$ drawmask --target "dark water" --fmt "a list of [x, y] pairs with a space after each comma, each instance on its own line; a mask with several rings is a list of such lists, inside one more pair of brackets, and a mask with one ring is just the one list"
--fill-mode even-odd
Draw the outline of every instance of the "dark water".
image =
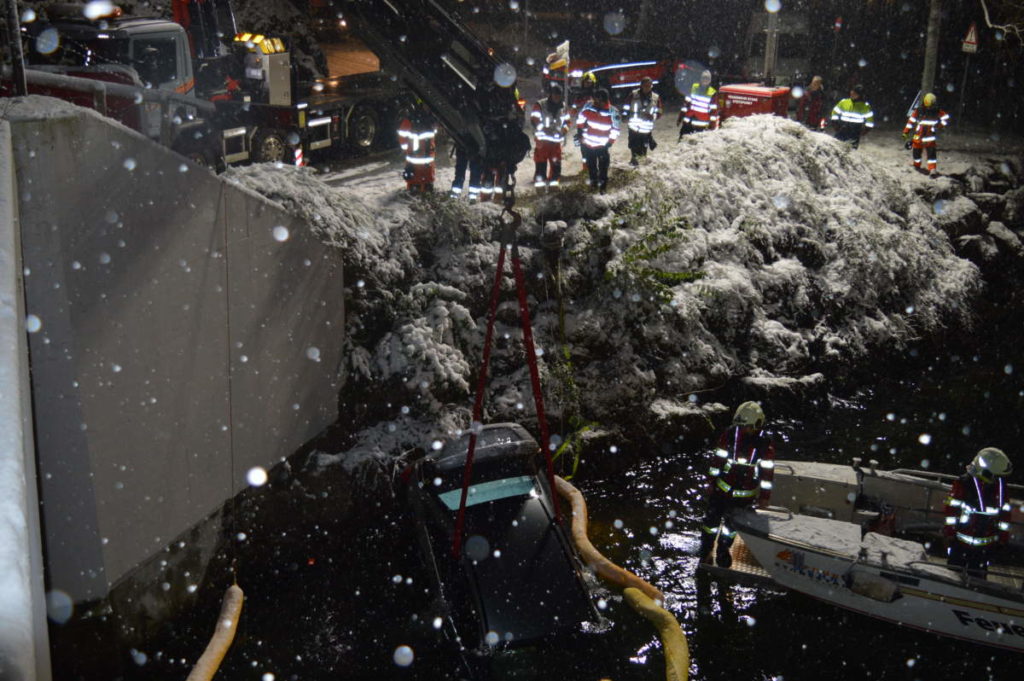
[[[1024, 678], [1024, 656], [902, 628], [769, 587], [719, 584], [695, 573], [707, 441], [680, 441], [672, 450], [609, 475], [583, 462], [577, 484], [588, 499], [591, 541], [605, 555], [662, 589], [689, 639], [692, 680], [731, 681], [848, 679], [1014, 681]], [[239, 579], [248, 594], [242, 624], [218, 678], [265, 681], [304, 679], [454, 679], [467, 677], [467, 664], [432, 622], [440, 612], [421, 564], [403, 507], [382, 490], [369, 490], [357, 502], [358, 516], [333, 517], [320, 495], [285, 486], [281, 491], [288, 504], [265, 504], [268, 510], [248, 532], [261, 550], [243, 557]], [[854, 456], [878, 459], [880, 467], [923, 466], [938, 472], [957, 473], [982, 445], [1004, 447], [1018, 467], [1010, 482], [1023, 482], [1024, 372], [1018, 320], [1001, 318], [987, 310], [985, 332], [951, 340], [941, 348], [913, 351], [835, 388], [833, 395], [780, 418], [769, 401], [764, 405], [778, 439], [779, 458], [847, 462]], [[522, 650], [470, 663], [493, 679], [585, 679], [648, 680], [664, 678], [663, 657], [655, 631], [612, 590], [595, 585], [605, 619], [590, 631], [541, 649]], [[188, 621], [177, 622], [140, 665], [125, 653], [119, 674], [81, 678], [183, 679], [210, 634], [219, 604], [220, 588], [207, 596]], [[408, 667], [394, 663], [397, 647], [410, 646], [415, 657]]]

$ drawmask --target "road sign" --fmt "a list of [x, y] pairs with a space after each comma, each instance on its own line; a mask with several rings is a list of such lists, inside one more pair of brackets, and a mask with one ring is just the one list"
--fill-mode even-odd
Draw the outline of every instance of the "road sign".
[[976, 53], [978, 45], [978, 37], [976, 23], [972, 22], [965, 37], [962, 42], [962, 51], [966, 53]]

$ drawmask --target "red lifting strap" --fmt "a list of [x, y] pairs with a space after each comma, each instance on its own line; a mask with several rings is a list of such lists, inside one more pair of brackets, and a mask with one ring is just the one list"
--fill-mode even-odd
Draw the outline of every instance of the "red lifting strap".
[[560, 508], [555, 490], [553, 464], [550, 449], [548, 428], [545, 414], [524, 279], [517, 245], [515, 229], [521, 224], [521, 215], [507, 208], [503, 213], [509, 213], [513, 219], [502, 231], [498, 262], [490, 301], [481, 368], [479, 374], [472, 416], [471, 430], [463, 476], [463, 481], [453, 543], [453, 556], [457, 559], [460, 553], [464, 529], [466, 505], [471, 476], [478, 430], [481, 424], [483, 399], [486, 382], [506, 251], [506, 243], [512, 242], [512, 261], [523, 328], [524, 343], [539, 424], [542, 450], [545, 456], [548, 481], [554, 506], [555, 522], [560, 522]]

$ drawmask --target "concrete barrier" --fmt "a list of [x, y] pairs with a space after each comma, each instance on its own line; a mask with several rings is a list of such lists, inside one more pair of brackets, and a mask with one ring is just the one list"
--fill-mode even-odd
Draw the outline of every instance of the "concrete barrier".
[[344, 313], [341, 256], [323, 247], [304, 226], [265, 199], [229, 183], [119, 125], [75, 106], [56, 112], [37, 105], [41, 98], [27, 97], [4, 110], [11, 125], [18, 191], [27, 313], [40, 324], [29, 336], [32, 392], [50, 594], [52, 618], [62, 618], [61, 608], [105, 598], [113, 586], [246, 486], [247, 471], [279, 462], [337, 418]]

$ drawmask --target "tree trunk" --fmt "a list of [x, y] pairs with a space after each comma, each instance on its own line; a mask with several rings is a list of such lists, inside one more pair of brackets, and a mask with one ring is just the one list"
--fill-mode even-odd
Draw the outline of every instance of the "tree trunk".
[[941, 14], [941, 8], [942, 0], [930, 0], [930, 6], [928, 18], [924, 66], [921, 84], [921, 93], [927, 93], [933, 91], [938, 60], [938, 48]]

